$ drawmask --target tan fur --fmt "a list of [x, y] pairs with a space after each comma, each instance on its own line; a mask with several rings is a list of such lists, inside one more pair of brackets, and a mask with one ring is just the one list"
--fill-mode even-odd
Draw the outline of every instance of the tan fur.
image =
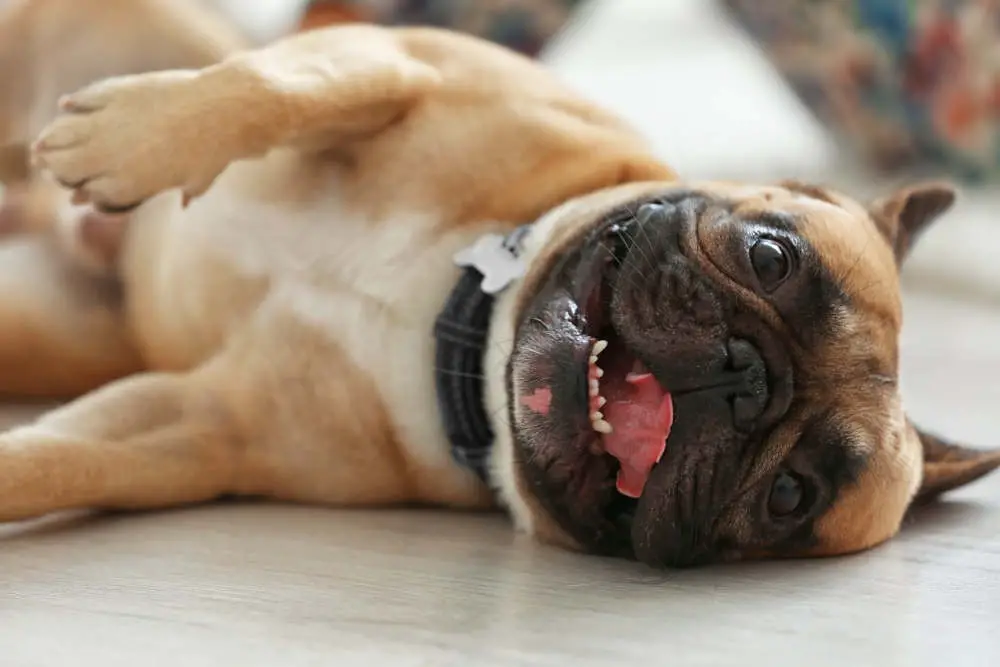
[[[144, 491], [146, 477], [134, 468], [151, 462], [139, 456], [123, 458], [115, 477], [91, 475], [92, 487], [23, 494], [7, 517], [34, 515], [75, 502], [105, 506], [152, 506], [231, 492], [336, 504], [427, 502], [478, 508], [491, 502], [481, 483], [451, 461], [437, 419], [427, 366], [432, 362], [430, 332], [434, 315], [457, 276], [450, 255], [486, 231], [513, 227], [578, 194], [630, 180], [671, 175], [619, 120], [577, 99], [529, 61], [471, 39], [429, 30], [388, 31], [359, 25], [305, 34], [262, 50], [236, 54], [222, 64], [199, 71], [174, 71], [107, 80], [73, 95], [36, 145], [38, 163], [100, 205], [121, 206], [152, 198], [133, 213], [118, 265], [128, 295], [124, 327], [147, 373], [170, 372], [170, 396], [183, 396], [189, 408], [170, 417], [208, 434], [195, 445], [156, 441], [158, 452], [176, 447], [178, 459], [215, 462], [216, 472], [198, 478], [198, 491], [175, 488], [176, 498], [164, 494], [163, 483]], [[149, 422], [122, 424], [84, 397], [51, 433], [44, 420], [0, 445], [0, 457], [69, 448], [78, 436], [74, 415], [86, 416], [88, 436], [111, 446], [78, 453], [107, 461], [131, 441], [147, 441]], [[161, 394], [132, 390], [158, 375], [140, 374], [101, 391], [134, 410]], [[9, 493], [24, 482], [20, 468], [0, 465]], [[56, 459], [34, 461], [41, 471]]]
[[887, 431], [879, 442], [871, 447], [873, 458], [857, 483], [840, 496], [834, 508], [820, 520], [816, 530], [821, 538], [819, 544], [811, 553], [818, 555], [835, 555], [860, 551], [879, 544], [896, 534], [906, 510], [918, 488], [921, 477], [921, 459], [920, 444], [913, 429], [904, 426]]
[[121, 308], [122, 299], [120, 287], [91, 276], [66, 261], [64, 256], [45, 239], [26, 235], [0, 244], [0, 367], [0, 395], [5, 397], [66, 398], [75, 396], [141, 369], [142, 363], [129, 335]]
[[[153, 68], [154, 60], [178, 69], [101, 80], [71, 95], [34, 145], [36, 164], [75, 192], [32, 181], [41, 208], [30, 209], [46, 231], [0, 249], [0, 391], [45, 396], [92, 393], [28, 426], [0, 435], [0, 520], [25, 518], [68, 507], [159, 507], [235, 494], [339, 505], [425, 502], [472, 509], [492, 505], [490, 489], [452, 461], [437, 413], [432, 380], [434, 318], [459, 274], [450, 258], [481, 235], [539, 219], [528, 242], [529, 275], [498, 300], [486, 363], [487, 402], [497, 435], [494, 469], [501, 497], [518, 525], [547, 542], [577, 548], [519, 480], [509, 427], [504, 374], [518, 312], [556, 256], [611, 207], [670, 186], [676, 175], [648, 153], [641, 138], [615, 117], [582, 100], [526, 59], [472, 39], [435, 30], [342, 27], [301, 34], [260, 50], [236, 51], [242, 42], [188, 4], [138, 0], [41, 0], [16, 4], [0, 22], [0, 62], [33, 64], [3, 83], [14, 103], [0, 113], [0, 131], [15, 139], [33, 134], [48, 102], [89, 79]], [[860, 419], [874, 462], [820, 526], [821, 554], [871, 546], [893, 534], [921, 479], [919, 439], [907, 430], [896, 397], [895, 337], [899, 325], [898, 282], [891, 252], [862, 208], [846, 198], [800, 188], [710, 183], [696, 186], [737, 201], [748, 210], [785, 210], [807, 218], [807, 236], [835, 268], [844, 287], [861, 306], [853, 330], [866, 344], [834, 340], [815, 362], [826, 369], [878, 362], [881, 379], [839, 407]], [[39, 26], [47, 55], [40, 57], [12, 34]], [[112, 45], [119, 32], [144, 39], [150, 60], [134, 59], [136, 42]], [[74, 25], [81, 31], [76, 49], [59, 50], [56, 37]], [[104, 209], [133, 209], [126, 222], [95, 216], [90, 203]], [[44, 94], [30, 96], [23, 72], [47, 83]], [[111, 72], [67, 67], [74, 60], [127, 69]], [[863, 271], [855, 270], [859, 253], [878, 259]], [[780, 457], [794, 442], [779, 440], [771, 456]]]
[[218, 61], [227, 54], [248, 46], [248, 40], [201, 0], [9, 0], [0, 10], [0, 183], [17, 188], [29, 207], [18, 210], [18, 229], [8, 229], [10, 222], [0, 228], [0, 234], [29, 232], [44, 235], [91, 274], [107, 276], [114, 271], [106, 231], [100, 230], [97, 239], [80, 239], [79, 226], [87, 212], [69, 205], [69, 193], [54, 194], [51, 181], [30, 168], [28, 146], [41, 130], [58, 115], [58, 99], [86, 85], [111, 76], [181, 67], [203, 67]]

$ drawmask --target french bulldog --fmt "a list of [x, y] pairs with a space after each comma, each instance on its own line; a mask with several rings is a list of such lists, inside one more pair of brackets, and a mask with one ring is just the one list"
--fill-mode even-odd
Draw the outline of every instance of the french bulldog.
[[684, 181], [625, 122], [578, 96], [537, 63], [476, 39], [435, 29], [348, 25], [305, 32], [260, 48], [231, 50], [214, 64], [107, 78], [71, 93], [32, 147], [36, 168], [55, 179], [53, 217], [84, 248], [111, 237], [82, 269], [68, 252], [31, 235], [0, 245], [0, 389], [5, 394], [75, 400], [0, 436], [0, 521], [16, 521], [72, 508], [155, 509], [238, 495], [344, 507], [419, 503], [461, 509], [505, 508], [517, 528], [548, 544], [667, 568], [742, 559], [836, 555], [866, 550], [894, 536], [909, 508], [1000, 467], [1000, 453], [966, 448], [923, 433], [905, 416], [899, 385], [900, 269], [919, 234], [952, 205], [956, 191], [945, 183], [921, 183], [865, 204], [833, 190], [796, 182], [763, 185]]

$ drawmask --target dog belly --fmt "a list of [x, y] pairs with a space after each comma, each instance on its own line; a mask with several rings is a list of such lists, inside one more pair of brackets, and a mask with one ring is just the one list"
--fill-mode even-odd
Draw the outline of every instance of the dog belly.
[[146, 203], [135, 213], [122, 257], [122, 276], [126, 287], [128, 320], [139, 350], [151, 370], [183, 371], [195, 367], [221, 349], [230, 330], [253, 311], [266, 283], [265, 279], [241, 275], [226, 261], [225, 248], [205, 243], [205, 231], [196, 226], [203, 221], [195, 206], [182, 210], [179, 194], [167, 193]]
[[332, 271], [340, 244], [336, 231], [336, 178], [330, 173], [323, 187], [305, 193], [289, 155], [237, 163], [225, 171], [207, 193], [183, 207], [178, 192], [165, 193], [145, 203], [135, 212], [122, 256], [122, 276], [128, 291], [128, 315], [139, 347], [151, 367], [160, 370], [184, 370], [197, 365], [220, 350], [230, 336], [244, 328], [270, 293], [298, 282], [323, 290], [326, 286], [337, 287]]

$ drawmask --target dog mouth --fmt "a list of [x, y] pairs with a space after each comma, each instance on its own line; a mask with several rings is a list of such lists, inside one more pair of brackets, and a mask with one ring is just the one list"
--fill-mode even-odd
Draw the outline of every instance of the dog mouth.
[[673, 420], [673, 406], [671, 394], [663, 388], [648, 369], [637, 359], [611, 330], [593, 344], [587, 363], [588, 402], [587, 410], [592, 430], [597, 434], [594, 450], [597, 454], [608, 454], [618, 462], [615, 486], [619, 494], [636, 500], [640, 497], [653, 468], [663, 458]]
[[590, 343], [584, 371], [587, 387], [585, 412], [595, 437], [591, 449], [597, 456], [606, 455], [616, 460], [615, 487], [618, 493], [627, 498], [639, 499], [653, 468], [664, 456], [673, 420], [673, 401], [670, 393], [654, 376], [616, 331], [611, 316], [613, 293], [623, 263], [636, 244], [642, 220], [628, 213], [627, 217], [612, 220], [597, 239], [591, 241], [598, 255], [589, 267], [590, 279], [582, 280], [583, 294], [582, 331]]
[[573, 513], [589, 511], [585, 522], [593, 529], [596, 523], [611, 523], [609, 532], [627, 536], [632, 515], [653, 471], [668, 455], [668, 441], [675, 413], [672, 396], [618, 332], [613, 321], [613, 299], [624, 262], [635, 245], [643, 217], [633, 211], [619, 216], [590, 234], [552, 279], [561, 288], [542, 291], [543, 309], [550, 316], [544, 332], [547, 353], [524, 356], [519, 362], [520, 423], [536, 436], [530, 450], [544, 460], [541, 465], [548, 475], [562, 475], [567, 497], [575, 499]]

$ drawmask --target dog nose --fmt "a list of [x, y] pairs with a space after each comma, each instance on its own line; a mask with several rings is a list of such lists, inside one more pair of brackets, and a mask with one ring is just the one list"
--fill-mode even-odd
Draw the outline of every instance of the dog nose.
[[737, 376], [737, 381], [731, 385], [733, 389], [731, 399], [734, 426], [741, 431], [750, 431], [766, 409], [769, 397], [766, 365], [757, 348], [745, 339], [733, 338], [728, 343], [727, 348], [729, 355], [729, 367]]
[[748, 340], [734, 337], [729, 339], [720, 353], [720, 359], [714, 370], [681, 379], [662, 377], [661, 382], [675, 397], [686, 394], [712, 395], [728, 403], [731, 409], [733, 425], [738, 431], [751, 432], [768, 406], [771, 394], [768, 382], [767, 366], [758, 348]]

